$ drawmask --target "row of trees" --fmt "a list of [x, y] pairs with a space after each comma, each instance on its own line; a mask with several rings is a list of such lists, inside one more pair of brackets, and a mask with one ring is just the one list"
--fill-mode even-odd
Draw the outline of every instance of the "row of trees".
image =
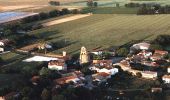
[[90, 7], [97, 7], [98, 5], [98, 3], [96, 2], [92, 2], [94, 1], [91, 0], [87, 1], [87, 6]]
[[158, 5], [154, 5], [150, 7], [145, 6], [141, 6], [138, 11], [137, 14], [139, 15], [141, 15], [150, 14], [148, 15], [153, 14], [170, 14], [170, 6], [169, 5], [163, 6]]
[[59, 6], [60, 4], [60, 2], [58, 1], [50, 1], [49, 4], [55, 6]]
[[27, 23], [35, 21], [42, 20], [50, 18], [59, 16], [64, 15], [71, 13], [71, 11], [70, 11], [66, 8], [62, 9], [61, 11], [59, 10], [54, 10], [47, 12], [42, 12], [37, 15], [31, 16], [24, 19], [23, 20], [24, 23]]

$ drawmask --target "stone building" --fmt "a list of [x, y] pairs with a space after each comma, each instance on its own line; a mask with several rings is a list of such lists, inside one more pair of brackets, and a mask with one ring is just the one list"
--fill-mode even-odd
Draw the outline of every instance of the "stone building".
[[85, 47], [81, 47], [80, 58], [80, 64], [87, 63], [89, 62], [89, 55]]

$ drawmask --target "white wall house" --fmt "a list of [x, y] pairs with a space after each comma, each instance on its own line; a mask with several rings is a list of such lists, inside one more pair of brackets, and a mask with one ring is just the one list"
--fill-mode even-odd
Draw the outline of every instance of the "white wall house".
[[152, 79], [157, 78], [157, 72], [149, 71], [142, 71], [141, 73], [143, 78], [151, 78]]
[[0, 47], [0, 52], [4, 52], [4, 48], [2, 47]]
[[134, 44], [132, 47], [136, 49], [144, 50], [148, 50], [150, 46], [150, 44], [145, 42], [141, 42], [143, 43]]
[[170, 67], [168, 67], [167, 70], [168, 73], [170, 73]]
[[66, 66], [65, 62], [56, 60], [52, 61], [51, 60], [48, 64], [48, 68], [52, 70], [67, 70], [67, 64]]
[[164, 82], [165, 83], [170, 83], [170, 75], [164, 75], [162, 78], [162, 79]]
[[0, 46], [4, 46], [4, 42], [0, 41]]

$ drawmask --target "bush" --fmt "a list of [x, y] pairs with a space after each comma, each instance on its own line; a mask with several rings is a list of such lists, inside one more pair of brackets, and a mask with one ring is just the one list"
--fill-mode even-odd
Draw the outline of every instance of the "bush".
[[60, 2], [58, 1], [50, 1], [49, 3], [50, 5], [59, 6], [60, 4]]
[[53, 10], [49, 12], [49, 16], [51, 17], [55, 17], [60, 15], [60, 12], [57, 10]]
[[128, 55], [129, 52], [127, 48], [121, 48], [117, 50], [116, 49], [116, 54], [119, 56], [124, 56], [124, 57]]
[[97, 7], [98, 5], [98, 3], [96, 2], [94, 2], [94, 7]]
[[46, 19], [50, 16], [48, 15], [50, 14], [42, 12], [40, 13], [39, 14], [41, 20]]
[[69, 14], [70, 12], [67, 8], [63, 8], [61, 11], [61, 15]]
[[142, 74], [139, 72], [137, 72], [136, 75], [139, 79], [140, 78], [142, 77]]
[[87, 1], [87, 5], [88, 7], [92, 7], [93, 5], [93, 1]]

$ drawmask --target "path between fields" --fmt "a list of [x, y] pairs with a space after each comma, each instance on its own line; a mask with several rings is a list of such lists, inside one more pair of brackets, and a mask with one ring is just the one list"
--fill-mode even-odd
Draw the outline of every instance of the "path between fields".
[[60, 19], [59, 19], [45, 23], [44, 22], [43, 26], [50, 26], [62, 23], [75, 20], [78, 19], [86, 17], [91, 16], [91, 14], [77, 14], [79, 15], [75, 15], [73, 16]]

